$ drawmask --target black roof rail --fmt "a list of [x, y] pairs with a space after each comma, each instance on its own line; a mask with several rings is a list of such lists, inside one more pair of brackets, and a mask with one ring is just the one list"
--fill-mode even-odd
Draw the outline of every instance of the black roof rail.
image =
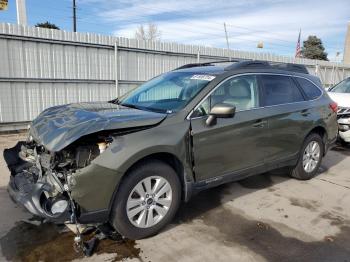
[[268, 69], [268, 68], [272, 69], [276, 69], [294, 72], [306, 74], [310, 74], [309, 73], [305, 65], [288, 63], [276, 62], [265, 61], [257, 60], [252, 60], [250, 61], [243, 61], [239, 63], [235, 63], [231, 65], [226, 67], [225, 70], [227, 71], [239, 69], [245, 69], [249, 68], [260, 69]]
[[186, 64], [177, 68], [173, 69], [176, 70], [190, 68], [194, 67], [209, 66], [214, 66], [214, 64], [221, 63], [235, 63], [245, 61], [247, 61], [247, 59], [232, 59], [230, 60], [225, 60], [211, 61], [199, 63], [194, 63]]
[[282, 70], [290, 71], [299, 73], [308, 74], [310, 74], [309, 73], [305, 65], [300, 64], [284, 63], [274, 62], [270, 62], [270, 65], [274, 68]]
[[206, 66], [213, 66], [217, 63], [233, 63], [225, 68], [226, 71], [241, 69], [276, 69], [306, 74], [310, 74], [309, 73], [305, 65], [288, 63], [276, 62], [266, 61], [260, 60], [238, 59], [232, 59], [230, 60], [226, 60], [212, 61], [200, 63], [196, 63], [186, 64], [175, 69], [174, 70], [184, 69], [188, 68]]
[[235, 63], [228, 66], [224, 69], [227, 71], [239, 69], [254, 68], [263, 68], [270, 67], [270, 64], [266, 61], [255, 60], [252, 60], [248, 61], [243, 61], [239, 63]]
[[177, 68], [173, 69], [176, 70], [190, 68], [194, 67], [207, 66], [213, 65], [209, 62], [207, 63], [196, 63], [186, 64]]

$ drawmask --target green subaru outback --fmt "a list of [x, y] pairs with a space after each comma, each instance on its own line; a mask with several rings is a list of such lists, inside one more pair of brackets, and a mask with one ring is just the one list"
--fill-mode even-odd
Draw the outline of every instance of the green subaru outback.
[[12, 199], [26, 207], [33, 214], [58, 223], [70, 223], [99, 225], [109, 223], [123, 236], [133, 239], [139, 239], [155, 234], [173, 219], [181, 201], [188, 201], [193, 194], [205, 189], [282, 167], [293, 177], [299, 179], [309, 179], [316, 175], [323, 157], [337, 136], [337, 106], [324, 91], [318, 78], [308, 74], [306, 67], [298, 65], [271, 63], [260, 61], [238, 61], [225, 67], [207, 63], [186, 65], [154, 78], [123, 97], [108, 102], [80, 103], [52, 107], [42, 112], [31, 124], [27, 141], [21, 141], [13, 148], [5, 150], [4, 155], [11, 173], [8, 190]]

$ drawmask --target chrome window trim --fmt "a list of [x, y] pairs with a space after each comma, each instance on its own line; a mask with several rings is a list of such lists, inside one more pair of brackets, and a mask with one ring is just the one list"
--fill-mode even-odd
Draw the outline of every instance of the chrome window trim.
[[262, 106], [249, 109], [236, 111], [237, 114], [237, 112], [241, 112], [253, 110], [278, 106], [294, 104], [307, 102], [319, 100], [324, 94], [324, 90], [322, 89], [316, 84], [311, 80], [305, 77], [290, 74], [274, 73], [241, 73], [243, 74], [239, 74], [231, 76], [227, 78], [222, 81], [214, 88], [202, 99], [198, 102], [196, 106], [190, 111], [186, 117], [187, 120], [196, 119], [202, 118], [207, 116], [208, 115], [191, 118], [191, 115], [211, 94], [225, 82], [233, 78], [246, 75], [276, 75], [280, 76], [297, 77], [304, 79], [310, 82], [314, 85], [321, 91], [321, 95], [318, 97], [314, 99], [288, 103], [279, 104], [267, 106]]

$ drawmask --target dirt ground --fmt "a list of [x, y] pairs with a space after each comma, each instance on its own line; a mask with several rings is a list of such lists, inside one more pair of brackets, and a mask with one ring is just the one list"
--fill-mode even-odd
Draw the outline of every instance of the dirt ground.
[[86, 258], [73, 250], [73, 235], [63, 227], [47, 224], [41, 224], [9, 199], [6, 188], [9, 177], [2, 155], [3, 149], [14, 145], [24, 135], [1, 135], [0, 140], [0, 252], [0, 261], [69, 261], [73, 260], [86, 261], [118, 261], [122, 260], [141, 261], [277, 261], [350, 261], [350, 148], [336, 147], [325, 157], [318, 176], [308, 182], [291, 179], [284, 174], [264, 174], [252, 177], [237, 183], [233, 183], [206, 191], [196, 196], [188, 203], [182, 205], [174, 221], [159, 234], [153, 237], [138, 241], [120, 241], [102, 240], [93, 256]]

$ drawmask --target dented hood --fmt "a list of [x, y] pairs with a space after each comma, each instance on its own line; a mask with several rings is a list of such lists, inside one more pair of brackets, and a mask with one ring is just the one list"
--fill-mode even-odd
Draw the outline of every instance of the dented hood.
[[31, 123], [30, 133], [36, 141], [44, 146], [50, 151], [59, 151], [78, 139], [83, 136], [105, 130], [114, 130], [154, 125], [160, 123], [166, 116], [166, 114], [158, 113], [130, 108], [106, 102], [96, 102], [94, 103], [78, 103], [52, 107], [45, 110]]

